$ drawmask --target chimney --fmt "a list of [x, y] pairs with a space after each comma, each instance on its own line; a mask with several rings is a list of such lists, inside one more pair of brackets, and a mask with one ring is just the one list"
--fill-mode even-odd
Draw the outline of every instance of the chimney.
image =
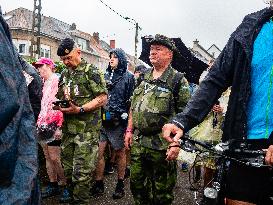
[[76, 30], [76, 24], [74, 23], [72, 23], [71, 27], [70, 25], [70, 30]]
[[94, 32], [93, 35], [94, 38], [97, 43], [99, 44], [100, 41], [99, 36], [99, 32]]
[[197, 40], [193, 41], [193, 48], [192, 48], [195, 52], [199, 46], [199, 41], [196, 39]]
[[192, 42], [195, 44], [199, 44], [199, 42], [197, 38], [195, 41]]
[[115, 49], [115, 40], [110, 40], [110, 47], [111, 49]]

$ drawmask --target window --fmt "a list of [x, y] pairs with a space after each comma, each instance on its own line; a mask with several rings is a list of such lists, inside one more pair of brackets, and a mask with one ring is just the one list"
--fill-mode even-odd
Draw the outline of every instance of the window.
[[29, 51], [31, 43], [30, 41], [21, 39], [13, 39], [13, 42], [17, 50], [20, 55], [27, 56], [29, 55]]
[[45, 56], [46, 58], [50, 58], [50, 50], [45, 49]]
[[40, 51], [40, 55], [41, 57], [45, 57], [44, 54], [44, 49], [41, 48]]
[[40, 56], [43, 57], [50, 58], [50, 46], [44, 45], [42, 43], [40, 50]]
[[85, 51], [87, 50], [87, 40], [81, 38], [77, 38], [77, 42], [80, 48]]
[[19, 44], [18, 51], [19, 49], [19, 54], [25, 54], [26, 52], [26, 44]]

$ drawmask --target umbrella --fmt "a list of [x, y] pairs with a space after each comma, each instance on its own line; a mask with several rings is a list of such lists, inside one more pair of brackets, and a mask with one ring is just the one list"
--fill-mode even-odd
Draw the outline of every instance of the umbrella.
[[[192, 83], [199, 84], [199, 78], [202, 73], [208, 66], [208, 65], [194, 56], [185, 45], [182, 41], [181, 38], [172, 38], [179, 52], [179, 54], [174, 55], [172, 63], [172, 67], [178, 71], [180, 72], [184, 72], [186, 77], [188, 81]], [[151, 66], [151, 64], [149, 60], [150, 47], [149, 40], [153, 37], [149, 36], [144, 36], [146, 37], [142, 37], [142, 51], [140, 57], [138, 58]]]

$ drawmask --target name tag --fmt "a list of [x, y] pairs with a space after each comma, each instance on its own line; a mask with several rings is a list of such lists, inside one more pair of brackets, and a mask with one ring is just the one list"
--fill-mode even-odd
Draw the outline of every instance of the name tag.
[[159, 87], [156, 89], [162, 92], [166, 92], [166, 93], [170, 92], [170, 90], [166, 88], [160, 87]]

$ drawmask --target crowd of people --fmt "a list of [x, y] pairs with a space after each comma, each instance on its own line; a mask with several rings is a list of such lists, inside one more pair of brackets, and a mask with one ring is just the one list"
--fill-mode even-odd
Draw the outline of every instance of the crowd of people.
[[[121, 48], [112, 49], [109, 54], [109, 63], [105, 73], [82, 58], [81, 49], [72, 38], [64, 38], [59, 45], [57, 54], [66, 67], [60, 75], [55, 73], [55, 65], [51, 58], [40, 58], [30, 66], [19, 54], [14, 47], [6, 22], [0, 14], [0, 86], [1, 90], [0, 129], [0, 204], [40, 204], [42, 198], [59, 196], [59, 202], [81, 205], [88, 205], [90, 198], [104, 194], [104, 175], [106, 171], [111, 173], [115, 164], [117, 169], [117, 183], [112, 195], [113, 199], [120, 199], [125, 196], [124, 183], [125, 176], [130, 178], [130, 188], [135, 205], [171, 205], [174, 199], [173, 191], [177, 180], [177, 158], [181, 149], [180, 140], [186, 134], [193, 139], [197, 139], [214, 145], [220, 142], [233, 142], [232, 146], [241, 148], [243, 144], [248, 150], [266, 150], [265, 163], [271, 166], [273, 162], [273, 106], [271, 106], [273, 66], [272, 48], [273, 42], [273, 11], [270, 7], [246, 16], [243, 21], [230, 38], [221, 54], [201, 76], [199, 85], [190, 85], [184, 75], [171, 67], [174, 55], [181, 55], [172, 39], [158, 33], [149, 42], [150, 51], [149, 58], [152, 68], [147, 68], [142, 65], [135, 68], [134, 74], [128, 70], [128, 59]], [[272, 169], [264, 168], [250, 167], [234, 161], [228, 161], [225, 176], [225, 195], [219, 204], [260, 205], [272, 205], [273, 192]], [[37, 176], [38, 167], [37, 150], [37, 141], [42, 148], [46, 161], [46, 165], [49, 181], [45, 189], [41, 190]], [[199, 174], [204, 173], [204, 186], [211, 186], [215, 170], [215, 159], [212, 155], [208, 160], [203, 163], [204, 171], [199, 168]]]

